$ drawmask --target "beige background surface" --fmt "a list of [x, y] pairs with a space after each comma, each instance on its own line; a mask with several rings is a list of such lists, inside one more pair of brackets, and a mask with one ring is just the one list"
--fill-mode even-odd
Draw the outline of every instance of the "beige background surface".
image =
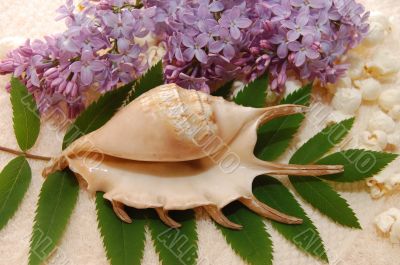
[[[371, 199], [364, 185], [360, 184], [338, 187], [342, 194], [352, 205], [360, 219], [364, 229], [360, 231], [351, 230], [336, 225], [306, 205], [304, 206], [308, 214], [315, 222], [326, 244], [331, 264], [340, 265], [400, 265], [400, 246], [390, 244], [388, 240], [382, 237], [378, 236], [373, 225], [373, 218], [379, 213], [393, 206], [400, 207], [398, 195], [384, 198], [377, 201]], [[61, 30], [64, 25], [53, 21], [54, 11], [63, 1], [59, 0], [1, 0], [0, 5], [0, 58], [4, 57], [4, 52], [27, 38], [35, 38]], [[108, 265], [97, 228], [94, 202], [85, 192], [81, 192], [77, 206], [74, 211], [69, 225], [57, 252], [49, 259], [49, 264], [62, 265], [66, 264], [85, 265]], [[26, 197], [16, 215], [0, 233], [0, 265], [20, 265], [27, 264], [30, 236], [37, 199], [43, 180], [40, 173], [44, 165], [42, 162], [30, 161], [33, 172], [33, 178]], [[243, 264], [240, 258], [234, 254], [221, 235], [209, 220], [198, 221], [200, 261], [202, 265], [239, 265]], [[267, 225], [267, 229], [271, 232], [275, 246], [274, 265], [292, 265], [303, 264], [312, 265], [320, 263], [298, 251]], [[0, 77], [0, 145], [17, 148], [17, 144], [13, 135], [9, 97], [3, 88], [7, 78]], [[63, 134], [48, 124], [43, 124], [39, 140], [32, 152], [45, 155], [56, 155], [59, 151]], [[400, 2], [392, 0], [364, 0], [370, 10], [381, 11], [388, 15], [400, 13]], [[147, 236], [143, 265], [155, 265], [160, 263], [150, 240]], [[1, 153], [0, 158], [0, 168], [4, 167], [13, 156]], [[307, 139], [315, 128], [307, 128], [300, 136], [300, 141]]]

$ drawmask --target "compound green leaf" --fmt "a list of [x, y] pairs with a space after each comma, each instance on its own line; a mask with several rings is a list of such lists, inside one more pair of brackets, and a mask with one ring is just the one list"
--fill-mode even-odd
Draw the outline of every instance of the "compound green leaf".
[[30, 247], [29, 260], [29, 265], [38, 265], [43, 264], [56, 247], [62, 236], [65, 230], [70, 217], [77, 201], [79, 190], [79, 186], [73, 173], [69, 169], [61, 172], [59, 171], [48, 176], [44, 183], [40, 192], [39, 199], [37, 206]]
[[253, 183], [253, 192], [258, 199], [273, 208], [283, 213], [303, 219], [303, 223], [300, 225], [289, 225], [271, 221], [274, 228], [290, 242], [296, 246], [300, 250], [324, 261], [328, 261], [324, 244], [317, 229], [290, 191], [281, 183], [272, 177], [268, 176], [258, 176]]
[[11, 100], [13, 111], [13, 120], [14, 132], [19, 146], [21, 150], [26, 151], [30, 149], [35, 143], [38, 137], [40, 130], [40, 118], [36, 103], [32, 95], [28, 91], [25, 85], [18, 79], [13, 77], [11, 80]]
[[327, 156], [317, 161], [317, 164], [326, 165], [344, 165], [344, 172], [338, 174], [326, 176], [322, 178], [332, 181], [339, 182], [354, 182], [364, 180], [375, 175], [385, 168], [386, 166], [398, 157], [398, 155], [390, 153], [384, 153], [372, 151], [364, 150], [353, 149], [339, 152]]
[[145, 232], [146, 218], [144, 214], [137, 210], [127, 209], [127, 213], [132, 217], [133, 221], [130, 225], [120, 220], [113, 211], [111, 203], [107, 200], [103, 198], [103, 193], [99, 191], [96, 195], [96, 203], [98, 226], [103, 240], [103, 244], [105, 248], [107, 257], [111, 265], [140, 265], [143, 256], [145, 244]]
[[273, 243], [269, 234], [266, 229], [262, 218], [238, 203], [234, 203], [226, 207], [224, 210], [225, 215], [233, 222], [242, 225], [243, 229], [238, 231], [229, 229], [218, 225], [219, 230], [220, 229], [226, 240], [235, 252], [247, 263], [251, 265], [273, 265]]
[[182, 224], [182, 227], [178, 229], [171, 228], [165, 225], [153, 212], [149, 214], [148, 223], [153, 241], [157, 252], [163, 265], [192, 265], [197, 264], [198, 254], [198, 238], [196, 228], [196, 222], [194, 216], [194, 212], [190, 210], [186, 211], [172, 212], [169, 213], [173, 219]]
[[266, 103], [266, 93], [268, 86], [269, 79], [267, 74], [264, 74], [264, 75], [260, 77], [252, 82], [246, 85], [243, 90], [240, 91], [234, 99], [234, 102], [240, 105], [246, 106], [249, 107], [260, 108], [265, 107]]
[[16, 158], [8, 163], [5, 167], [0, 174], [0, 231], [14, 215], [22, 201], [31, 181], [32, 176], [31, 169], [25, 157], [21, 156]]

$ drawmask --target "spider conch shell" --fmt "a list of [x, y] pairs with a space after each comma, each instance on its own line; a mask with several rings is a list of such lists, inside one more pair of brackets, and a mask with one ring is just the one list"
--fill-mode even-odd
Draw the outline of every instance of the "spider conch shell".
[[173, 228], [181, 226], [169, 217], [168, 210], [182, 210], [201, 207], [219, 224], [234, 229], [241, 229], [240, 225], [232, 223], [223, 214], [221, 209], [233, 201], [238, 200], [255, 212], [265, 217], [281, 222], [293, 224], [302, 223], [301, 219], [285, 215], [258, 201], [252, 194], [252, 183], [254, 178], [260, 174], [314, 176], [338, 173], [343, 170], [342, 166], [302, 165], [286, 165], [262, 161], [255, 157], [253, 152], [257, 139], [257, 129], [259, 125], [275, 117], [305, 112], [306, 108], [298, 105], [284, 105], [259, 109], [241, 106], [218, 97], [211, 96], [201, 92], [183, 89], [174, 84], [167, 84], [150, 90], [122, 109], [107, 123], [101, 128], [77, 140], [72, 144], [43, 171], [44, 177], [55, 171], [69, 167], [85, 185], [89, 192], [104, 191], [104, 197], [112, 202], [114, 210], [119, 217], [126, 222], [132, 221], [124, 209], [124, 205], [141, 209], [146, 208], [154, 208], [165, 223]]

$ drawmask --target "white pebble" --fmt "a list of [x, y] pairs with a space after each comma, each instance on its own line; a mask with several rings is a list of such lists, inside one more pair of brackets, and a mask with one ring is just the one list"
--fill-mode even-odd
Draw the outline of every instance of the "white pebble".
[[391, 228], [396, 221], [396, 218], [387, 213], [386, 211], [375, 218], [375, 224], [381, 232], [386, 233], [390, 232]]
[[394, 174], [389, 180], [388, 184], [392, 187], [395, 187], [400, 185], [400, 174]]
[[390, 23], [387, 17], [387, 16], [384, 15], [380, 13], [375, 13], [377, 14], [371, 14], [369, 21], [370, 25], [369, 33], [368, 34], [366, 38], [364, 39], [363, 44], [366, 44], [372, 46], [377, 45], [382, 42], [382, 41], [385, 37], [390, 29]]
[[373, 23], [379, 23], [385, 27], [385, 30], [390, 30], [391, 26], [391, 22], [392, 23], [390, 19], [392, 17], [389, 17], [385, 14], [381, 12], [377, 11], [372, 11], [370, 15], [369, 21]]
[[379, 104], [382, 109], [386, 111], [390, 111], [394, 106], [399, 104], [400, 102], [400, 89], [387, 89], [380, 94], [379, 99]]
[[368, 127], [371, 132], [380, 130], [385, 132], [389, 134], [394, 132], [395, 131], [396, 125], [392, 118], [383, 112], [381, 111], [375, 111], [371, 116]]
[[166, 53], [165, 49], [163, 46], [159, 45], [160, 46], [150, 46], [146, 53], [147, 61], [148, 65], [151, 66], [155, 65], [158, 62], [163, 58]]
[[373, 148], [373, 150], [380, 151], [386, 148], [388, 142], [387, 138], [387, 134], [385, 132], [378, 130], [377, 130], [373, 132], [372, 133], [368, 131], [364, 131], [361, 135], [363, 142], [363, 143], [369, 147]]
[[334, 96], [332, 100], [332, 106], [337, 110], [341, 111], [346, 114], [354, 114], [359, 108], [361, 104], [362, 100], [361, 93], [357, 89], [349, 88], [341, 88], [339, 89], [338, 89]]
[[386, 32], [384, 26], [378, 23], [374, 23], [370, 25], [371, 27], [371, 29], [368, 34], [363, 43], [364, 44], [370, 45], [372, 46], [377, 45], [385, 38], [386, 34]]
[[396, 208], [390, 208], [390, 209], [386, 211], [386, 215], [387, 214], [393, 217], [398, 220], [400, 219], [400, 209]]
[[398, 105], [392, 106], [394, 107], [390, 110], [388, 114], [394, 119], [396, 120], [400, 120], [400, 104]]
[[397, 74], [400, 70], [400, 60], [393, 55], [393, 51], [392, 51], [388, 49], [377, 49], [377, 50], [372, 57], [370, 61], [366, 63], [366, 67], [369, 73], [378, 79], [388, 75]]
[[373, 78], [370, 78], [362, 80], [357, 80], [354, 82], [355, 86], [361, 90], [363, 100], [372, 101], [377, 100], [379, 96], [381, 91], [381, 87], [380, 82]]
[[362, 57], [352, 54], [348, 56], [347, 61], [350, 64], [348, 72], [348, 76], [352, 79], [355, 80], [359, 79], [363, 77], [365, 73], [364, 68], [365, 64], [363, 59]]
[[343, 88], [352, 87], [352, 82], [351, 78], [347, 75], [340, 78], [335, 82], [337, 83], [331, 84], [332, 83], [327, 84], [327, 88], [329, 93], [334, 94], [335, 94], [338, 88]]

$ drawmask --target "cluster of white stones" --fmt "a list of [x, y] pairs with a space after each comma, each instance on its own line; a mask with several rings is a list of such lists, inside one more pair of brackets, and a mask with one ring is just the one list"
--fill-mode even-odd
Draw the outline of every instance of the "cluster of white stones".
[[[356, 115], [360, 117], [362, 108], [369, 110], [363, 119], [365, 126], [354, 134], [358, 138], [357, 147], [376, 151], [400, 152], [400, 81], [400, 55], [396, 47], [400, 47], [399, 33], [391, 19], [381, 14], [372, 14], [370, 21], [371, 29], [368, 36], [359, 47], [350, 51], [342, 61], [350, 65], [347, 75], [343, 77], [334, 85], [328, 86], [328, 90], [332, 97], [331, 105], [334, 110], [333, 116], [344, 118]], [[396, 190], [400, 190], [400, 169], [380, 173], [367, 181], [372, 197], [377, 198]]]
[[379, 231], [384, 234], [384, 235], [389, 237], [391, 242], [399, 244], [400, 242], [400, 209], [394, 208], [392, 208], [382, 213], [375, 218], [375, 224]]

